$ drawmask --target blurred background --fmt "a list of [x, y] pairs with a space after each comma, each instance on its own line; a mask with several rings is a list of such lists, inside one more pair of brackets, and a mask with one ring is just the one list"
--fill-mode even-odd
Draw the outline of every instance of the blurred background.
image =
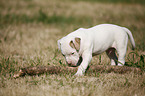
[[[30, 87], [27, 88], [25, 85], [30, 84], [29, 80], [33, 82], [33, 78], [23, 78], [21, 83], [19, 80], [15, 85], [15, 80], [11, 79], [11, 78], [16, 70], [17, 72], [20, 68], [28, 66], [49, 65], [55, 65], [64, 66], [65, 62], [57, 47], [57, 40], [61, 38], [71, 32], [81, 27], [88, 28], [97, 25], [97, 24], [108, 23], [114, 24], [126, 27], [131, 30], [136, 43], [136, 49], [134, 52], [138, 54], [138, 55], [145, 54], [145, 0], [0, 0], [0, 82], [1, 80], [0, 87], [0, 95], [4, 96], [16, 96], [15, 92], [22, 96], [23, 91], [21, 89], [22, 87], [25, 91], [29, 91]], [[103, 55], [93, 57], [91, 64], [109, 65], [110, 61], [106, 55], [102, 54]], [[132, 62], [137, 62], [141, 59], [136, 55], [130, 55], [135, 57], [131, 58]], [[128, 63], [129, 61], [127, 58], [129, 53], [132, 52], [130, 43], [129, 42], [126, 60]], [[140, 85], [135, 85], [136, 83], [135, 80], [132, 84], [130, 89], [136, 88], [134, 86], [141, 88]], [[142, 60], [139, 66], [139, 67], [144, 68], [144, 63]], [[140, 90], [134, 91], [138, 94], [142, 94], [144, 92]], [[56, 86], [52, 85], [51, 89], [60, 89]], [[127, 90], [122, 92], [129, 94], [128, 88]], [[40, 77], [35, 80], [39, 82]], [[45, 91], [42, 87], [42, 92], [46, 93]], [[116, 86], [119, 87], [117, 84], [121, 84], [117, 82]], [[15, 86], [20, 85], [20, 88]], [[13, 88], [18, 89], [13, 91]], [[110, 92], [117, 92], [115, 91], [107, 91]], [[134, 95], [137, 96], [144, 96], [142, 95]], [[89, 88], [83, 87], [87, 90]], [[53, 81], [51, 78], [47, 77], [48, 78]], [[56, 79], [54, 82], [58, 82]], [[145, 83], [142, 83], [143, 87]], [[124, 88], [120, 89], [124, 91]], [[59, 76], [63, 79], [64, 77]], [[34, 91], [35, 96], [36, 96], [35, 92], [38, 92]], [[49, 84], [45, 82], [46, 85]], [[57, 91], [62, 91], [61, 89]], [[99, 90], [95, 92], [100, 92]], [[110, 85], [107, 87], [110, 88]], [[52, 81], [48, 81], [49, 83]]]

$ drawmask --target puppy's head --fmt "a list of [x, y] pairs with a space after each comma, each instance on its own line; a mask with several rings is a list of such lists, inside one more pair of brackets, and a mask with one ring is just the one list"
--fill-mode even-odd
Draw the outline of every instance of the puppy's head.
[[67, 38], [63, 38], [59, 40], [58, 41], [58, 47], [61, 51], [62, 54], [65, 58], [68, 65], [72, 67], [77, 67], [82, 61], [82, 59], [80, 55], [79, 56], [80, 45], [81, 39], [77, 37], [73, 38], [74, 39], [70, 38], [69, 39]]

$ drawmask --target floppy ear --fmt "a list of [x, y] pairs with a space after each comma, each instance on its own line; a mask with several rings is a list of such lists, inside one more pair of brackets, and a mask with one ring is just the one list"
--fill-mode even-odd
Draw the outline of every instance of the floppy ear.
[[74, 43], [71, 39], [70, 44], [70, 46], [78, 51], [79, 51], [80, 47], [80, 43], [81, 39], [77, 37], [76, 36]]
[[60, 50], [60, 46], [61, 46], [60, 40], [57, 41], [57, 42], [59, 50]]

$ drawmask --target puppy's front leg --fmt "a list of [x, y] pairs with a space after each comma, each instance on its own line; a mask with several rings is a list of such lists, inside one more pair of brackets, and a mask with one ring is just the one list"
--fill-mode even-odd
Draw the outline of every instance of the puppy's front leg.
[[85, 75], [84, 74], [85, 72], [88, 66], [88, 65], [90, 62], [92, 58], [92, 52], [88, 51], [85, 51], [82, 55], [83, 61], [82, 62], [78, 68], [77, 73], [74, 75], [79, 76]]

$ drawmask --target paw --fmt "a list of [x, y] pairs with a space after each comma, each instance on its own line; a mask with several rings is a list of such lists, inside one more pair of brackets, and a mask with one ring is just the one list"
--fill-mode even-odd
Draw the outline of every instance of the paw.
[[118, 62], [118, 66], [123, 66], [123, 64], [119, 63]]
[[115, 62], [111, 62], [111, 65], [114, 66], [117, 64]]
[[75, 72], [75, 76], [84, 76], [83, 72], [78, 70], [76, 74]]

